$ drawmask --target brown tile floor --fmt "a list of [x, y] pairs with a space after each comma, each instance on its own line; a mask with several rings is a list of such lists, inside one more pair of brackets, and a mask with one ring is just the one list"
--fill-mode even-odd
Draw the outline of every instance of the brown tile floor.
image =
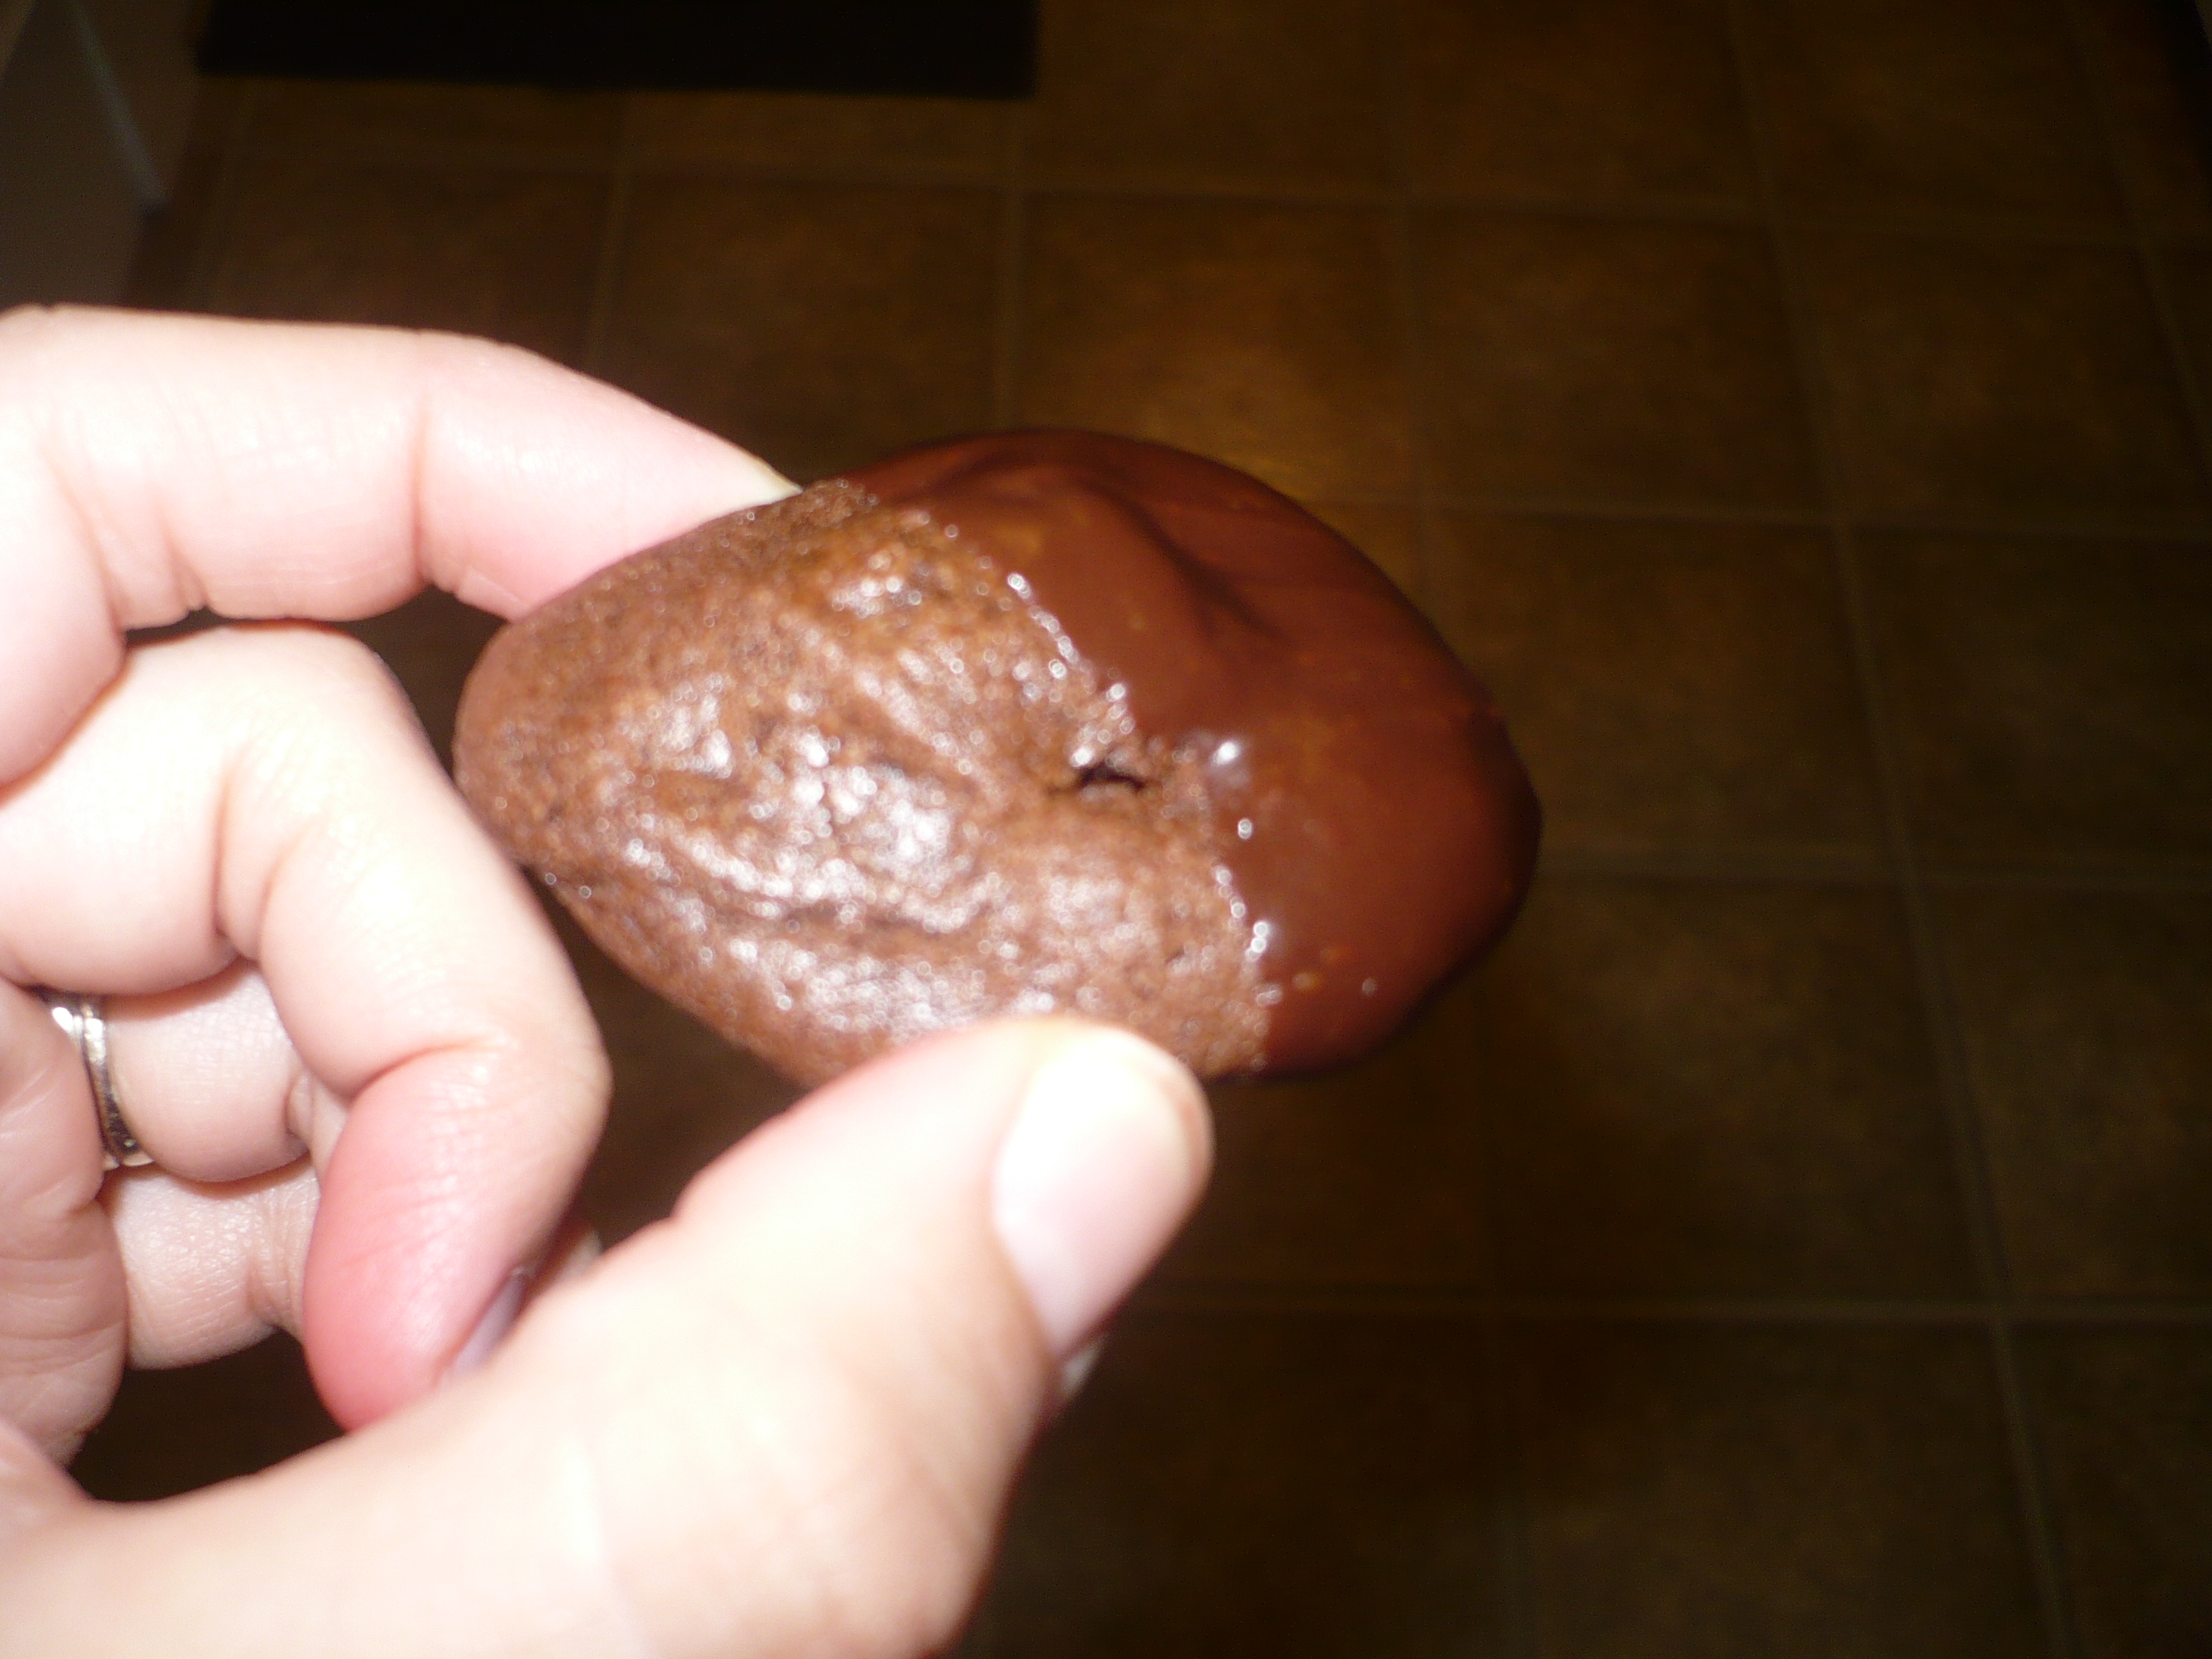
[[[2175, 56], [2172, 0], [1046, 0], [1043, 89], [1027, 107], [733, 95], [616, 97], [234, 83], [210, 88], [179, 210], [148, 239], [136, 298], [146, 304], [477, 328], [588, 366], [811, 473], [904, 440], [1017, 419], [1081, 422], [1172, 439], [1251, 466], [1360, 536], [1497, 686], [1553, 808], [1546, 877], [1516, 937], [1372, 1060], [1333, 1078], [1221, 1093], [1218, 1187], [1033, 1470], [969, 1652], [1512, 1656], [2032, 1655], [2100, 1659], [2212, 1650], [2212, 147], [2204, 74]], [[622, 1234], [788, 1092], [578, 950], [622, 1078], [614, 1127], [587, 1192], [601, 1224]], [[252, 1466], [323, 1431], [286, 1346], [192, 1374], [137, 1378], [79, 1469], [98, 1491], [139, 1496]], [[482, 621], [429, 600], [365, 628], [442, 727]]]

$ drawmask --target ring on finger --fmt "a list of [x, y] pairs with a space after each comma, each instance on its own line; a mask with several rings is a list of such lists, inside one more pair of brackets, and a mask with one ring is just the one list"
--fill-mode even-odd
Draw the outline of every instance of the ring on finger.
[[104, 1011], [104, 998], [94, 995], [44, 991], [39, 993], [55, 1020], [76, 1047], [88, 1079], [105, 1152], [105, 1168], [140, 1167], [153, 1162], [130, 1127], [114, 1083], [110, 1058], [109, 1030]]

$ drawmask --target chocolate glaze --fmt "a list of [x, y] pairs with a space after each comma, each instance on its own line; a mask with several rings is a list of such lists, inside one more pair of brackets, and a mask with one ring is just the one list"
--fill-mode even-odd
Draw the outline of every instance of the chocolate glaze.
[[1270, 1010], [1266, 1069], [1296, 1070], [1346, 1060], [1389, 1033], [1449, 968], [1503, 933], [1532, 875], [1540, 823], [1536, 799], [1486, 693], [1391, 584], [1348, 544], [1291, 501], [1232, 469], [1158, 445], [1076, 432], [1038, 431], [988, 435], [902, 453], [843, 476], [886, 505], [915, 511], [997, 566], [1067, 644], [1121, 690], [1139, 732], [1204, 764], [1218, 844], [1244, 908]]

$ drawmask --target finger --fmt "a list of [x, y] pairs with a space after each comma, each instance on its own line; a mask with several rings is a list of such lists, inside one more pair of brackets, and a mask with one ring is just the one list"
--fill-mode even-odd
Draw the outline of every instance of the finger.
[[111, 999], [106, 1003], [110, 1073], [132, 1133], [156, 1164], [170, 1175], [204, 1184], [235, 1182], [283, 1168], [301, 1157], [312, 1141], [326, 1156], [343, 1121], [343, 1103], [305, 1065], [286, 1030], [266, 981], [250, 962], [241, 960], [208, 979], [163, 994]]
[[[23, 1540], [0, 1565], [0, 1651], [273, 1655], [312, 1650], [409, 1655], [837, 1654], [860, 1659], [942, 1650], [969, 1606], [1018, 1459], [1058, 1395], [1059, 1372], [1157, 1253], [1197, 1194], [1208, 1156], [1201, 1097], [1186, 1072], [1133, 1037], [1066, 1021], [981, 1028], [933, 1040], [848, 1075], [744, 1142], [693, 1184], [672, 1219], [613, 1251], [581, 1280], [550, 1292], [485, 1370], [400, 1416], [261, 1477], [172, 1503], [68, 1518]], [[115, 1563], [132, 1564], [125, 1593], [116, 1593]]]
[[[155, 1165], [111, 1177], [102, 1195], [122, 1257], [129, 1297], [129, 1360], [137, 1368], [166, 1368], [198, 1364], [234, 1352], [280, 1330], [300, 1334], [310, 1243], [317, 1214], [319, 1184], [311, 1164], [304, 1158], [283, 1169], [240, 1181], [215, 1183], [185, 1180]], [[580, 1215], [573, 1212], [555, 1232], [538, 1269], [514, 1281], [514, 1307], [519, 1312], [526, 1296], [582, 1273], [600, 1252], [599, 1243]], [[450, 1368], [458, 1375], [477, 1369], [506, 1328], [499, 1324], [471, 1338], [480, 1347], [457, 1352]]]
[[629, 397], [513, 348], [451, 337], [382, 330], [276, 325], [93, 311], [23, 310], [0, 315], [0, 782], [18, 775], [46, 755], [118, 665], [123, 629], [166, 623], [203, 606], [236, 617], [355, 617], [391, 607], [428, 581], [502, 615], [528, 609], [604, 564], [708, 518], [787, 493], [790, 485], [752, 456]]
[[313, 1167], [303, 1158], [281, 1170], [235, 1182], [189, 1182], [155, 1167], [130, 1171], [110, 1180], [103, 1197], [123, 1261], [129, 1300], [129, 1360], [137, 1368], [161, 1368], [201, 1363], [236, 1352], [282, 1328], [299, 1334], [306, 1273], [319, 1194]]
[[[307, 1138], [322, 1159], [319, 1211], [307, 1269], [301, 1325], [312, 1367], [335, 1416], [357, 1425], [434, 1386], [509, 1276], [544, 1250], [600, 1129], [607, 1073], [588, 1013], [543, 913], [454, 795], [381, 665], [350, 640], [309, 627], [226, 629], [139, 650], [61, 754], [0, 800], [0, 975], [21, 982], [141, 994], [202, 983], [242, 956], [256, 963], [300, 1060], [344, 1109], [342, 1133]], [[203, 1145], [204, 1168], [248, 1167], [269, 1148], [270, 1121], [249, 1112], [239, 1146]]]
[[124, 1284], [106, 1219], [97, 1201], [100, 1186], [100, 1142], [88, 1086], [75, 1049], [40, 1003], [11, 986], [0, 985], [0, 1425], [10, 1423], [53, 1456], [67, 1457], [112, 1400], [124, 1358]]
[[246, 961], [178, 992], [107, 1000], [110, 1072], [132, 1132], [155, 1163], [112, 1177], [103, 1194], [123, 1262], [129, 1297], [129, 1359], [135, 1367], [156, 1368], [201, 1363], [239, 1350], [281, 1328], [298, 1334], [308, 1250], [319, 1190], [307, 1146], [325, 1163], [344, 1120], [345, 1103], [307, 1067], [285, 1030], [265, 980]]

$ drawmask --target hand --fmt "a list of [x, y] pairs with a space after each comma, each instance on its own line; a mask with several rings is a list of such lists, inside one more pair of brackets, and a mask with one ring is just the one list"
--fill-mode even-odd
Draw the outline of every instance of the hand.
[[[446, 337], [77, 313], [15, 313], [0, 325], [0, 1653], [922, 1652], [957, 1626], [982, 1567], [1006, 1484], [1070, 1361], [1173, 1231], [1205, 1178], [1208, 1132], [1192, 1079], [1134, 1038], [1062, 1021], [980, 1028], [895, 1054], [822, 1091], [709, 1168], [665, 1222], [587, 1267], [560, 1221], [601, 1121], [606, 1071], [585, 1009], [533, 900], [459, 805], [380, 666], [340, 635], [294, 624], [226, 629], [124, 653], [122, 634], [205, 606], [233, 617], [366, 615], [432, 581], [506, 615], [526, 609], [619, 554], [789, 487], [750, 457], [627, 398], [517, 352]], [[91, 1504], [58, 1467], [110, 1400], [120, 1365], [210, 1358], [280, 1326], [301, 1334], [324, 1397], [356, 1434], [257, 1480], [127, 1510]], [[83, 1068], [27, 986], [106, 994], [119, 1091], [155, 1166], [103, 1179]], [[526, 1286], [544, 1286], [487, 1363]]]

